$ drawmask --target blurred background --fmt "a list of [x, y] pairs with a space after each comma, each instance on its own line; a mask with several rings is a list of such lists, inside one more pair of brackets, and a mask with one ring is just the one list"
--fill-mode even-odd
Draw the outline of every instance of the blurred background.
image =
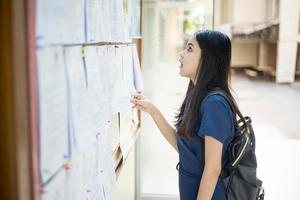
[[[145, 85], [144, 94], [158, 106], [169, 122], [173, 124], [174, 114], [182, 102], [189, 80], [180, 77], [178, 63], [179, 51], [183, 49], [188, 39], [195, 31], [205, 29], [216, 29], [228, 34], [232, 41], [231, 86], [234, 92], [233, 94], [237, 101], [243, 114], [252, 118], [254, 130], [257, 138], [258, 177], [263, 180], [266, 192], [266, 199], [275, 200], [287, 199], [295, 200], [300, 198], [300, 158], [300, 84], [299, 80], [300, 70], [300, 19], [300, 2], [295, 0], [187, 0], [142, 0], [142, 7], [142, 68]], [[178, 161], [178, 155], [165, 140], [148, 114], [142, 114], [142, 130], [134, 151], [128, 158], [128, 162], [121, 173], [114, 196], [115, 199], [121, 199], [162, 200], [173, 200], [178, 199], [178, 175], [175, 167]]]

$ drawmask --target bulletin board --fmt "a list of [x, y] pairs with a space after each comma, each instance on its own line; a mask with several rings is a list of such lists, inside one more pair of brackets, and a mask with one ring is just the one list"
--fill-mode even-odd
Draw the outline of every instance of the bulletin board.
[[141, 38], [140, 29], [141, 17], [141, 0], [36, 0], [36, 51], [39, 140], [39, 167], [42, 192], [41, 199], [111, 199], [111, 194], [114, 189], [117, 178], [139, 133], [140, 123], [140, 114], [137, 110], [132, 108], [130, 101], [131, 94], [143, 91], [143, 83], [138, 48]]

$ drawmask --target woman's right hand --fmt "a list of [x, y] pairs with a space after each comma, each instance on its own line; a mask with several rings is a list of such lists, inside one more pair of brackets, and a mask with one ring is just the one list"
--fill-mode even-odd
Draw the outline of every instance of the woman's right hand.
[[152, 115], [155, 111], [156, 109], [155, 105], [150, 102], [146, 97], [141, 94], [133, 94], [131, 97], [131, 98], [130, 102], [134, 104], [133, 108], [136, 108], [143, 111], [148, 113]]

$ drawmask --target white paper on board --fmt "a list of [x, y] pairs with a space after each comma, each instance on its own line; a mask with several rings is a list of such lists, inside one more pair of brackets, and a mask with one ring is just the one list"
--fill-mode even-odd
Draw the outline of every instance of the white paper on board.
[[107, 131], [112, 148], [113, 151], [116, 150], [120, 142], [119, 125], [119, 116], [120, 115], [117, 114], [113, 115], [109, 123], [104, 127]]
[[137, 113], [135, 109], [128, 109], [121, 112], [120, 113], [120, 147], [122, 152], [123, 158], [123, 163], [125, 162], [127, 157], [135, 142], [138, 135], [137, 131], [138, 125], [138, 118]]
[[37, 37], [37, 43], [40, 44], [54, 43], [58, 43], [62, 42], [63, 38], [63, 26], [65, 15], [64, 2], [59, 0], [49, 1], [51, 0], [46, 0], [42, 1], [37, 1], [36, 15], [37, 15], [36, 19], [37, 19], [36, 25]]
[[128, 93], [130, 93], [131, 94], [136, 92], [135, 86], [134, 83], [134, 75], [133, 60], [133, 56], [132, 51], [130, 46], [123, 46], [122, 49], [122, 55], [123, 75], [124, 84], [126, 85]]
[[123, 11], [124, 25], [125, 23], [124, 28], [125, 32], [124, 37], [124, 41], [127, 42], [131, 42], [132, 40], [130, 33], [131, 22], [132, 16], [131, 7], [132, 9], [132, 0], [123, 0]]
[[105, 41], [108, 42], [112, 41], [113, 35], [116, 33], [113, 33], [113, 14], [114, 16], [113, 0], [110, 1], [102, 0], [105, 5], [104, 6], [104, 11], [103, 9], [104, 16], [103, 18], [105, 22], [105, 26], [104, 26], [106, 30], [105, 32], [108, 33], [105, 36]]
[[81, 152], [86, 150], [89, 146], [95, 139], [96, 131], [95, 127], [95, 123], [92, 111], [92, 106], [90, 98], [88, 91], [88, 82], [89, 78], [85, 67], [84, 67], [82, 55], [82, 50], [81, 46], [77, 46], [73, 47], [68, 47], [65, 51], [66, 61], [70, 91], [69, 92], [70, 109], [71, 133], [71, 140], [72, 150]]
[[102, 190], [97, 189], [101, 187], [100, 180], [96, 177], [97, 163], [97, 153], [96, 140], [90, 144], [89, 148], [84, 152], [78, 152], [74, 154], [71, 162], [71, 166], [69, 170], [67, 170], [67, 184], [68, 182], [67, 194], [68, 200], [94, 199], [100, 199], [99, 196], [101, 196], [98, 192]]
[[114, 33], [112, 37], [112, 40], [115, 42], [121, 42], [128, 41], [128, 38], [126, 37], [125, 28], [125, 22], [123, 10], [123, 2], [121, 3], [117, 0], [112, 0], [113, 8], [114, 12], [112, 20], [112, 33]]
[[133, 60], [134, 76], [134, 84], [137, 91], [142, 92], [144, 87], [143, 82], [143, 80], [142, 76], [140, 63], [138, 55], [137, 48], [135, 44], [134, 44], [130, 47], [132, 47]]
[[98, 133], [97, 140], [98, 151], [97, 159], [98, 167], [97, 172], [97, 176], [101, 177], [104, 194], [105, 198], [107, 199], [111, 199], [111, 195], [116, 186], [116, 177], [115, 170], [114, 168], [115, 164], [113, 160], [113, 154], [112, 147], [105, 129], [103, 129], [99, 135]]
[[107, 1], [103, 0], [88, 0], [87, 3], [86, 7], [87, 11], [86, 10], [87, 18], [87, 42], [100, 42], [109, 41], [110, 30], [108, 29], [107, 28], [107, 18], [105, 18], [107, 14], [106, 13], [108, 12], [107, 5]]
[[109, 57], [111, 61], [114, 60], [111, 64], [110, 67], [112, 74], [111, 78], [112, 98], [112, 113], [115, 114], [118, 112], [131, 106], [130, 101], [130, 95], [126, 86], [123, 74], [122, 55], [122, 50], [120, 47], [116, 48], [117, 47], [112, 47], [110, 48], [109, 49]]
[[131, 8], [130, 10], [132, 14], [130, 15], [132, 16], [131, 18], [130, 35], [130, 36], [134, 38], [138, 38], [141, 37], [140, 30], [140, 16], [141, 18], [140, 12], [141, 0], [131, 0], [132, 4]]
[[111, 200], [111, 195], [116, 185], [116, 178], [114, 168], [114, 164], [112, 158], [112, 152], [110, 148], [109, 142], [105, 136], [99, 134], [97, 137], [97, 142], [91, 145], [88, 151], [78, 154], [74, 157], [73, 166], [68, 172], [68, 183], [69, 188], [68, 193], [68, 199], [77, 200], [83, 199], [102, 200]]
[[63, 49], [60, 47], [49, 47], [47, 48], [41, 48], [37, 50], [38, 85], [39, 89], [40, 133], [40, 158], [42, 182], [44, 182], [58, 170], [65, 162], [68, 158], [68, 130], [67, 95], [67, 89], [66, 70], [63, 58]]
[[44, 200], [68, 200], [66, 190], [67, 192], [67, 183], [66, 174], [64, 170], [61, 170], [53, 180], [43, 188], [44, 192], [41, 195], [41, 199]]
[[94, 118], [96, 130], [98, 130], [105, 124], [110, 120], [112, 112], [110, 103], [111, 101], [111, 97], [109, 85], [109, 79], [110, 77], [109, 70], [107, 70], [107, 65], [108, 63], [106, 58], [105, 49], [98, 47], [93, 46], [89, 46], [85, 48], [85, 55], [87, 72], [88, 80], [88, 86], [89, 100], [92, 107], [93, 118]]
[[63, 35], [63, 39], [64, 43], [68, 44], [73, 43], [84, 43], [85, 41], [85, 23], [84, 4], [85, 0], [75, 0], [77, 1], [71, 0], [64, 0], [66, 4], [65, 9], [66, 16], [64, 20]]
[[69, 0], [62, 1], [60, 0], [41, 0], [37, 2], [37, 45], [54, 44], [66, 44], [83, 43], [85, 42], [84, 23], [84, 0], [75, 0], [77, 1]]

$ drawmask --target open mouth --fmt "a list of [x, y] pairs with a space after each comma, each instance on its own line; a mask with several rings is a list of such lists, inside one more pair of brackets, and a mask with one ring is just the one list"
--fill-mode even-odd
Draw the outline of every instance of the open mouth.
[[180, 61], [179, 63], [179, 68], [182, 68], [183, 66], [183, 65]]

